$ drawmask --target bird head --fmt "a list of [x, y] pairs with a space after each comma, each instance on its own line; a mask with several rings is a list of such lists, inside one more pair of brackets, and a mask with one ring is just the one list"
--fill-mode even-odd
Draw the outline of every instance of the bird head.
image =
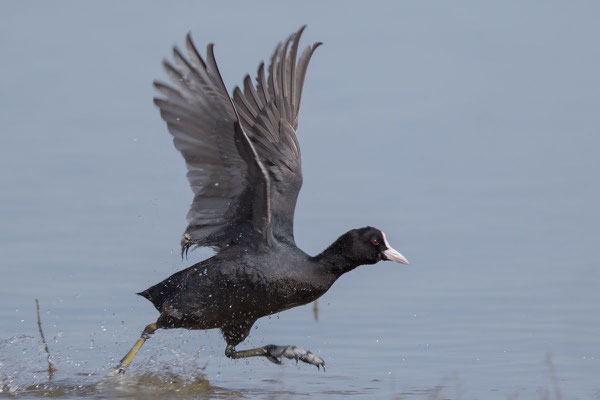
[[384, 233], [378, 229], [371, 227], [362, 228], [351, 230], [347, 234], [351, 240], [350, 252], [351, 257], [362, 264], [374, 264], [382, 260], [394, 261], [403, 264], [408, 264], [408, 260], [398, 251], [391, 247]]

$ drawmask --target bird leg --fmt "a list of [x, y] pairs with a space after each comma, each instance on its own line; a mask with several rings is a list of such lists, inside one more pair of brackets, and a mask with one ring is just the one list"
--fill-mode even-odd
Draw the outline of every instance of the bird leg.
[[295, 359], [296, 362], [300, 361], [317, 366], [318, 370], [321, 366], [325, 371], [325, 363], [323, 359], [307, 350], [294, 346], [280, 346], [271, 344], [262, 347], [246, 350], [236, 351], [234, 346], [228, 344], [225, 351], [226, 356], [234, 359], [260, 356], [264, 356], [270, 361], [277, 364], [281, 364], [281, 358]]
[[143, 344], [157, 329], [156, 323], [151, 323], [145, 327], [140, 337], [134, 345], [127, 354], [123, 357], [118, 365], [109, 375], [123, 374], [127, 368], [132, 361], [136, 354]]

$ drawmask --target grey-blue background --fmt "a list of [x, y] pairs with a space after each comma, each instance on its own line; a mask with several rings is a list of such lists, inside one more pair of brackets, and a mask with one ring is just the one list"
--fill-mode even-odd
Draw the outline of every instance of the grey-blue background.
[[[3, 2], [0, 6], [0, 389], [36, 396], [35, 385], [47, 383], [43, 350], [39, 347], [33, 298], [40, 297], [46, 333], [58, 372], [47, 391], [71, 396], [178, 395], [171, 388], [197, 397], [332, 398], [509, 398], [557, 398], [556, 383], [564, 398], [600, 398], [600, 276], [598, 265], [600, 110], [600, 7], [597, 2], [381, 2], [206, 2]], [[214, 40], [220, 69], [230, 90], [270, 55], [276, 43], [303, 24], [309, 24], [303, 43], [323, 41], [308, 71], [298, 133], [303, 152], [304, 182], [296, 214], [296, 235], [299, 246], [311, 254], [320, 251], [345, 230], [370, 224], [385, 231], [392, 245], [408, 256], [411, 266], [386, 263], [360, 268], [343, 277], [319, 302], [319, 322], [314, 321], [311, 307], [301, 307], [258, 322], [245, 344], [292, 343], [315, 351], [328, 362], [325, 375], [306, 365], [277, 367], [264, 360], [232, 361], [223, 356], [224, 343], [217, 332], [162, 331], [144, 346], [127, 380], [105, 386], [105, 374], [157, 314], [149, 302], [132, 294], [211, 253], [198, 250], [182, 263], [178, 246], [191, 196], [182, 162], [152, 102], [152, 79], [166, 79], [159, 63], [190, 29], [200, 47]]]

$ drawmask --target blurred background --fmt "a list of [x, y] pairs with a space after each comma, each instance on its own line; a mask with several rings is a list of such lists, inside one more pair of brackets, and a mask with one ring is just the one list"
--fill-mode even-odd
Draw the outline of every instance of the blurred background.
[[[600, 398], [600, 276], [598, 260], [600, 213], [600, 89], [599, 4], [595, 2], [367, 2], [62, 2], [2, 1], [0, 13], [0, 393], [85, 397], [158, 396], [215, 398], [517, 398]], [[348, 229], [372, 224], [385, 232], [391, 244], [412, 261], [409, 266], [387, 263], [359, 268], [341, 278], [319, 302], [318, 322], [310, 305], [259, 320], [242, 348], [270, 343], [299, 345], [321, 355], [327, 363], [327, 373], [291, 362], [278, 367], [262, 359], [231, 361], [223, 355], [225, 344], [218, 331], [161, 331], [145, 344], [128, 375], [114, 383], [105, 376], [157, 314], [150, 302], [133, 294], [212, 254], [199, 249], [182, 262], [178, 248], [192, 194], [185, 177], [185, 166], [152, 102], [154, 79], [167, 80], [160, 63], [190, 30], [199, 48], [211, 41], [229, 92], [270, 55], [277, 43], [306, 23], [302, 46], [323, 40], [308, 69], [298, 133], [303, 155], [304, 183], [297, 206], [295, 229], [298, 246], [315, 255]], [[44, 351], [37, 330], [34, 300], [40, 298], [44, 329], [57, 373], [49, 381]]]

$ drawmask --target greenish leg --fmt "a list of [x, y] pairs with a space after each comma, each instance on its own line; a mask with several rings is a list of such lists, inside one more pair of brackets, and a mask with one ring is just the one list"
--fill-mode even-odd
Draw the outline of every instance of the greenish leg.
[[267, 345], [262, 347], [245, 350], [236, 351], [234, 345], [227, 345], [225, 352], [226, 357], [235, 359], [252, 357], [263, 356], [272, 362], [277, 364], [281, 364], [281, 358], [295, 359], [296, 362], [300, 361], [317, 366], [317, 368], [323, 367], [325, 370], [325, 364], [322, 358], [308, 351], [295, 346], [287, 346]]
[[257, 348], [245, 350], [236, 351], [234, 346], [228, 344], [225, 350], [225, 354], [227, 357], [235, 359], [252, 357], [259, 356], [267, 356], [267, 352], [264, 347]]
[[124, 373], [127, 368], [143, 344], [157, 329], [156, 323], [152, 323], [147, 325], [138, 340], [130, 350], [121, 360], [119, 364], [111, 373], [111, 375], [121, 374]]

